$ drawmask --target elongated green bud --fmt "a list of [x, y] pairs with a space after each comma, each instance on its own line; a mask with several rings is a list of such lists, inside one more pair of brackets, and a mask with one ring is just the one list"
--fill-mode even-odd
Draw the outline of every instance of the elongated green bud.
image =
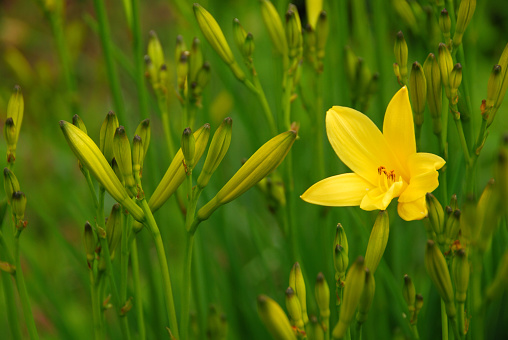
[[143, 143], [143, 157], [146, 157], [148, 147], [150, 143], [151, 135], [150, 121], [149, 119], [145, 119], [140, 123], [136, 129], [135, 134], [136, 135], [140, 136]]
[[260, 295], [257, 299], [257, 305], [258, 313], [263, 323], [271, 335], [278, 340], [297, 340], [296, 336], [286, 315], [280, 306], [272, 299], [264, 295]]
[[100, 141], [99, 146], [100, 150], [108, 162], [111, 162], [111, 160], [114, 156], [113, 149], [113, 141], [115, 134], [116, 129], [120, 126], [116, 115], [111, 111], [109, 111], [101, 127], [100, 132]]
[[300, 302], [294, 291], [292, 287], [288, 287], [285, 294], [286, 296], [286, 307], [289, 315], [294, 325], [299, 329], [304, 329], [304, 323], [302, 317], [302, 311], [301, 307]]
[[453, 38], [453, 43], [455, 48], [459, 46], [462, 42], [462, 38], [465, 31], [475, 11], [476, 5], [476, 0], [461, 0], [457, 16], [457, 21]]
[[80, 115], [75, 114], [73, 117], [72, 121], [73, 125], [77, 126], [80, 129], [85, 133], [87, 134], [87, 130], [85, 125], [83, 121], [79, 116]]
[[68, 122], [60, 121], [60, 126], [65, 137], [71, 149], [79, 160], [109, 193], [114, 199], [127, 209], [136, 220], [140, 222], [144, 221], [144, 215], [140, 207], [135, 204], [130, 198], [125, 188], [121, 183], [108, 162], [93, 140], [81, 130]]
[[450, 40], [451, 20], [448, 11], [445, 9], [443, 9], [440, 14], [439, 21], [439, 27], [445, 38], [446, 43]]
[[262, 18], [267, 29], [270, 37], [274, 46], [278, 53], [284, 56], [288, 54], [288, 46], [285, 34], [285, 30], [279, 15], [276, 9], [270, 1], [266, 0], [261, 0], [260, 2]]
[[[185, 168], [183, 164], [184, 158], [182, 149], [179, 149], [172, 161], [165, 174], [150, 198], [149, 203], [150, 209], [154, 212], [159, 209], [184, 181], [186, 177]], [[210, 128], [209, 124], [206, 124], [194, 133], [195, 143], [195, 157], [192, 163], [196, 165], [205, 150], [208, 142], [210, 132]]]
[[187, 78], [189, 70], [189, 59], [190, 53], [187, 51], [183, 51], [180, 56], [177, 66], [177, 81], [178, 87], [182, 90], [184, 89], [187, 81]]
[[14, 122], [12, 117], [10, 117], [6, 119], [4, 126], [4, 135], [8, 148], [7, 155], [7, 159], [8, 163], [15, 161], [16, 155], [16, 149], [17, 145], [16, 141], [17, 129]]
[[93, 262], [95, 258], [96, 240], [92, 227], [88, 221], [85, 223], [84, 232], [84, 243], [87, 261], [90, 266], [92, 262]]
[[455, 254], [452, 265], [452, 273], [455, 289], [455, 301], [458, 303], [465, 303], [469, 281], [470, 270], [469, 265], [467, 253], [464, 249], [459, 249]]
[[143, 143], [140, 136], [139, 135], [135, 135], [133, 139], [132, 156], [132, 169], [134, 174], [138, 173], [141, 178], [141, 176], [144, 156]]
[[293, 289], [299, 300], [302, 311], [302, 317], [304, 324], [308, 323], [307, 307], [306, 300], [306, 293], [305, 284], [301, 268], [297, 261], [293, 266], [290, 272], [289, 279], [289, 286]]
[[460, 228], [460, 223], [461, 211], [457, 208], [450, 216], [447, 220], [445, 227], [446, 239], [446, 243], [449, 247], [454, 241], [458, 239], [459, 230]]
[[15, 192], [20, 191], [20, 186], [16, 176], [14, 174], [9, 168], [4, 168], [4, 187], [6, 195], [7, 201], [10, 205], [12, 196]]
[[451, 97], [450, 90], [450, 74], [453, 68], [453, 60], [449, 50], [444, 43], [440, 43], [438, 49], [438, 63], [441, 75], [441, 80], [445, 88], [447, 97]]
[[403, 296], [406, 303], [408, 307], [409, 315], [409, 319], [411, 323], [414, 318], [415, 312], [416, 306], [415, 308], [416, 300], [416, 292], [415, 287], [410, 277], [406, 274], [405, 276], [404, 274]]
[[497, 99], [494, 105], [495, 108], [498, 109], [502, 103], [505, 95], [507, 91], [508, 87], [508, 44], [507, 44], [504, 49], [502, 54], [497, 64], [501, 66], [502, 80], [501, 86], [499, 92], [497, 96]]
[[233, 31], [235, 43], [239, 51], [243, 53], [243, 47], [247, 34], [246, 30], [244, 29], [239, 20], [239, 19], [235, 18], [233, 21]]
[[502, 83], [503, 80], [502, 77], [503, 74], [501, 65], [495, 65], [493, 69], [489, 78], [487, 90], [487, 98], [485, 102], [485, 109], [481, 111], [483, 119], [487, 121], [487, 126], [491, 125], [497, 111], [495, 104], [498, 98]]
[[430, 53], [427, 58], [424, 64], [423, 68], [425, 76], [427, 88], [427, 102], [430, 114], [431, 114], [433, 125], [433, 130], [434, 134], [440, 134], [442, 130], [441, 120], [442, 110], [442, 90], [441, 75], [438, 63], [434, 55], [435, 54]]
[[420, 126], [422, 125], [424, 120], [423, 115], [425, 108], [427, 93], [427, 87], [425, 75], [421, 66], [418, 62], [413, 62], [412, 68], [409, 80], [410, 95], [414, 118], [415, 125]]
[[250, 58], [254, 52], [255, 49], [255, 45], [253, 35], [250, 33], [248, 33], [244, 42], [243, 46], [241, 50], [242, 53], [245, 58]]
[[136, 185], [135, 181], [133, 177], [132, 160], [132, 156], [131, 147], [124, 127], [120, 125], [116, 130], [114, 137], [113, 144], [113, 152], [121, 174], [126, 186], [130, 189]]
[[27, 200], [25, 195], [22, 191], [17, 191], [12, 194], [11, 198], [11, 202], [12, 212], [14, 216], [17, 223], [16, 226], [18, 228], [23, 226], [24, 217], [25, 213]]
[[430, 193], [426, 193], [426, 201], [428, 213], [427, 217], [428, 217], [431, 226], [437, 237], [437, 240], [440, 246], [444, 245], [445, 240], [444, 233], [444, 212], [442, 207], [440, 203], [435, 196]]
[[319, 308], [321, 318], [328, 318], [330, 315], [330, 292], [328, 284], [322, 272], [320, 272], [317, 277], [315, 288], [315, 296], [317, 304]]
[[[322, 324], [319, 322], [316, 316], [311, 316], [310, 319], [311, 328], [311, 332], [312, 336], [308, 334], [307, 334], [309, 339], [320, 340], [325, 340], [325, 336]], [[328, 328], [327, 331], [328, 333]]]
[[188, 171], [192, 169], [194, 165], [193, 162], [194, 162], [195, 150], [195, 139], [190, 128], [185, 128], [182, 135], [181, 142], [181, 148], [184, 156], [185, 164], [188, 169]]
[[460, 63], [456, 63], [458, 64], [455, 64], [450, 74], [450, 79], [449, 77], [450, 85], [450, 89], [451, 97], [449, 98], [455, 105], [458, 101], [458, 89], [461, 83], [462, 79], [462, 67]]
[[363, 324], [367, 319], [369, 311], [373, 301], [375, 290], [375, 282], [373, 272], [372, 274], [367, 267], [365, 277], [365, 284], [358, 306], [358, 311], [356, 315], [356, 319], [359, 324]]
[[193, 96], [195, 97], [199, 97], [202, 93], [204, 88], [208, 83], [210, 79], [210, 65], [208, 62], [204, 62], [201, 68], [198, 72], [196, 78], [196, 80], [191, 84], [191, 88]]
[[420, 311], [423, 306], [424, 302], [423, 297], [421, 294], [416, 294], [415, 312], [415, 316], [414, 319], [413, 324], [416, 324], [417, 322], [417, 318]]
[[394, 52], [397, 65], [398, 63], [401, 78], [403, 83], [406, 81], [408, 72], [407, 68], [408, 54], [408, 49], [407, 44], [404, 38], [402, 31], [399, 31], [396, 36], [396, 39], [394, 47]]
[[334, 247], [336, 247], [336, 245], [341, 245], [342, 248], [344, 252], [348, 255], [348, 242], [344, 228], [342, 227], [341, 223], [338, 223], [336, 229], [336, 233], [334, 241]]
[[345, 335], [348, 328], [353, 319], [355, 311], [362, 296], [365, 284], [366, 270], [363, 257], [360, 256], [351, 267], [346, 277], [346, 284], [344, 289], [342, 305], [339, 320], [332, 332], [334, 339], [342, 339]]
[[445, 304], [446, 312], [449, 318], [454, 318], [456, 314], [455, 305], [453, 299], [453, 290], [450, 276], [444, 256], [431, 239], [427, 243], [424, 261], [426, 269], [438, 292]]
[[389, 234], [389, 219], [387, 211], [380, 211], [377, 217], [374, 225], [370, 235], [369, 241], [367, 247], [365, 258], [365, 265], [371, 272], [373, 276], [377, 268], [386, 248], [387, 243]]
[[503, 292], [507, 290], [508, 284], [508, 251], [505, 252], [499, 263], [496, 274], [495, 278], [487, 289], [485, 295], [487, 301], [492, 301], [499, 297]]
[[277, 168], [279, 164], [283, 161], [296, 139], [297, 134], [297, 130], [290, 130], [276, 136], [270, 140], [258, 149], [223, 187], [216, 195], [216, 196], [198, 211], [197, 215], [197, 219], [201, 221], [208, 219], [213, 212], [220, 206], [229, 202], [237, 198]]
[[183, 52], [187, 50], [187, 47], [184, 40], [183, 36], [179, 35], [178, 35], [176, 39], [175, 52], [175, 63], [178, 64], [178, 62], [182, 53]]
[[343, 280], [349, 264], [349, 258], [347, 253], [341, 245], [337, 244], [334, 250], [334, 267], [338, 275], [338, 279], [339, 279]]
[[114, 253], [117, 246], [121, 238], [122, 232], [122, 215], [121, 208], [120, 204], [116, 203], [113, 206], [109, 216], [107, 220], [106, 227], [106, 231], [109, 250], [112, 258], [114, 257]]
[[290, 9], [286, 13], [286, 28], [285, 28], [287, 43], [288, 41], [289, 54], [290, 58], [295, 58], [299, 56], [301, 47], [303, 43], [302, 36], [302, 31], [298, 12], [295, 6]]
[[324, 59], [325, 55], [325, 49], [328, 38], [329, 32], [329, 25], [326, 12], [322, 10], [319, 15], [315, 29], [316, 41], [316, 49], [318, 61]]
[[200, 44], [202, 44], [198, 38], [194, 38], [191, 47], [189, 61], [189, 79], [190, 83], [195, 82], [197, 75], [203, 64], [204, 59]]
[[163, 50], [157, 35], [154, 31], [150, 31], [149, 34], [148, 51], [147, 53], [156, 71], [157, 69], [157, 72], [164, 63], [165, 65], [165, 59]]
[[212, 175], [216, 170], [228, 151], [230, 145], [232, 133], [232, 119], [227, 116], [215, 132], [213, 137], [202, 169], [197, 181], [198, 187], [203, 188], [207, 185]]
[[24, 99], [19, 85], [16, 85], [13, 90], [11, 97], [9, 99], [7, 107], [7, 112], [6, 119], [12, 118], [12, 120], [16, 129], [15, 139], [14, 144], [18, 144], [17, 143], [23, 120], [24, 110]]

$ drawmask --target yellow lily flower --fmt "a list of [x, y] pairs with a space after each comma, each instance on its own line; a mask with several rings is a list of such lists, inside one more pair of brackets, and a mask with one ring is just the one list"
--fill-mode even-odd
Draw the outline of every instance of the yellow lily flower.
[[408, 95], [407, 87], [403, 87], [394, 95], [386, 110], [382, 133], [367, 116], [351, 108], [335, 106], [328, 110], [326, 117], [326, 126], [328, 138], [337, 155], [353, 172], [330, 177], [320, 181], [309, 188], [301, 197], [304, 201], [315, 204], [329, 206], [359, 206], [364, 210], [385, 210], [393, 198], [398, 197], [398, 212], [401, 218], [408, 221], [423, 219], [427, 214], [425, 195], [438, 187], [438, 170], [446, 164], [442, 158], [433, 154], [416, 151], [413, 117]]

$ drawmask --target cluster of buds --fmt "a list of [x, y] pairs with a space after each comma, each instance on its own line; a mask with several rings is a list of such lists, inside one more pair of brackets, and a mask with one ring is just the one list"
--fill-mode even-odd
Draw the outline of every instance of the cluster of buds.
[[259, 182], [257, 186], [265, 197], [269, 211], [274, 214], [282, 208], [286, 206], [286, 194], [285, 189], [284, 182], [282, 178], [279, 173], [273, 172], [272, 174], [266, 177]]
[[346, 77], [350, 85], [351, 93], [350, 93], [353, 106], [359, 108], [361, 112], [365, 112], [369, 106], [372, 95], [377, 92], [379, 75], [377, 72], [372, 73], [370, 69], [363, 58], [357, 57], [350, 47], [346, 45], [345, 52], [345, 63]]
[[325, 55], [325, 49], [329, 33], [329, 25], [327, 15], [325, 11], [321, 11], [314, 26], [309, 23], [306, 25], [303, 31], [304, 55], [305, 58], [313, 67], [316, 73], [323, 73], [323, 62]]
[[497, 65], [494, 66], [488, 81], [487, 92], [487, 99], [482, 102], [481, 108], [482, 118], [487, 122], [487, 127], [491, 125], [508, 89], [508, 75], [507, 71], [508, 67], [508, 43], [503, 52]]
[[16, 158], [16, 149], [20, 131], [23, 120], [24, 108], [24, 101], [23, 96], [21, 92], [21, 88], [17, 85], [16, 85], [10, 98], [8, 102], [7, 111], [7, 117], [4, 126], [4, 135], [7, 145], [7, 162], [13, 165]]
[[396, 40], [394, 46], [394, 52], [396, 63], [393, 64], [394, 73], [397, 78], [398, 83], [402, 86], [406, 85], [407, 81], [408, 70], [407, 66], [408, 60], [408, 47], [402, 31], [399, 31], [396, 36]]
[[408, 320], [411, 325], [415, 325], [417, 322], [417, 318], [420, 311], [423, 305], [423, 296], [420, 294], [416, 294], [416, 290], [413, 282], [409, 275], [404, 275], [403, 293], [403, 297], [408, 307]]
[[[347, 238], [344, 229], [339, 222], [336, 229], [336, 233], [334, 243], [334, 259], [335, 277], [336, 285], [337, 289], [341, 289], [344, 286], [345, 276], [349, 264], [349, 260], [348, 251], [349, 251]], [[342, 301], [337, 300], [337, 306]]]
[[4, 187], [8, 204], [11, 206], [12, 212], [12, 216], [16, 229], [21, 230], [25, 228], [28, 222], [25, 219], [25, 213], [27, 200], [25, 195], [20, 189], [19, 181], [13, 172], [8, 168], [4, 168]]

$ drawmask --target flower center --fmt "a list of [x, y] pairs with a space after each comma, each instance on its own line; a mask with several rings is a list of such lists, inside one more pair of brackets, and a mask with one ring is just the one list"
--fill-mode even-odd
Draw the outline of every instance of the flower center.
[[396, 175], [395, 170], [389, 170], [385, 167], [384, 166], [380, 166], [377, 170], [378, 171], [379, 179], [379, 183], [380, 187], [384, 189], [385, 191], [389, 189], [396, 180], [397, 176]]

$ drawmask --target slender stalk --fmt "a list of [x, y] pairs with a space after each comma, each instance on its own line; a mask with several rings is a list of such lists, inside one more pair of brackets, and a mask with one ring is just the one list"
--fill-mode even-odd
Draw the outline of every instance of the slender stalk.
[[194, 239], [194, 234], [187, 232], [186, 243], [186, 251], [184, 261], [183, 289], [184, 290], [183, 295], [181, 314], [181, 320], [180, 329], [182, 329], [182, 339], [186, 340], [188, 336], [189, 310], [190, 301], [191, 279], [192, 254]]
[[459, 303], [457, 304], [458, 310], [458, 326], [459, 334], [462, 336], [458, 339], [463, 339], [465, 331], [464, 314], [464, 310], [465, 304], [463, 303]]
[[469, 154], [469, 150], [467, 144], [462, 126], [462, 121], [461, 123], [460, 117], [456, 118], [454, 116], [454, 119], [459, 137], [459, 138], [464, 155], [466, 164], [469, 167], [471, 164], [471, 159]]
[[128, 123], [126, 119], [126, 116], [124, 104], [122, 97], [118, 74], [114, 61], [113, 54], [112, 41], [108, 23], [104, 1], [100, 0], [93, 0], [99, 26], [99, 34], [106, 64], [106, 69], [110, 85], [116, 112], [120, 121], [124, 122], [124, 124], [127, 128]]
[[139, 264], [137, 244], [135, 238], [131, 244], [131, 261], [133, 281], [134, 287], [136, 316], [139, 330], [139, 339], [142, 340], [146, 339], [146, 331], [143, 313], [143, 305], [141, 289], [140, 278]]
[[444, 301], [441, 298], [441, 315], [442, 335], [442, 340], [448, 340], [448, 320], [446, 312], [445, 305]]
[[256, 89], [256, 94], [261, 104], [264, 113], [270, 127], [270, 128], [272, 135], [276, 135], [277, 134], [277, 130], [273, 115], [271, 111], [263, 89], [258, 77], [257, 73], [254, 69], [253, 72], [253, 83]]
[[481, 312], [482, 297], [481, 290], [482, 262], [481, 255], [475, 250], [472, 254], [471, 284], [471, 307], [472, 321], [470, 324], [470, 328], [471, 338], [477, 340], [482, 340], [484, 337], [484, 327], [483, 320], [484, 316]]
[[322, 111], [323, 107], [323, 94], [321, 73], [315, 72], [315, 94], [316, 106], [315, 110], [317, 126], [317, 132], [316, 136], [317, 140], [317, 165], [319, 178], [324, 178], [325, 174], [324, 143], [325, 120], [325, 116]]
[[90, 267], [89, 271], [90, 279], [91, 292], [92, 306], [92, 310], [94, 326], [94, 332], [96, 340], [103, 339], [104, 337], [102, 331], [101, 312], [98, 293], [98, 286], [94, 276], [93, 270]]
[[160, 232], [158, 228], [152, 213], [145, 199], [141, 199], [141, 206], [144, 212], [146, 219], [145, 224], [150, 231], [154, 240], [157, 254], [159, 259], [159, 263], [162, 276], [166, 306], [168, 315], [169, 326], [174, 336], [178, 339], [179, 335], [178, 327], [174, 302], [170, 277], [166, 255]]
[[459, 340], [463, 338], [461, 337], [457, 326], [457, 322], [455, 318], [450, 318], [451, 328], [452, 326], [453, 333], [456, 339]]
[[[121, 243], [120, 245], [121, 249], [120, 278], [120, 299], [123, 305], [127, 299], [127, 290], [128, 272], [129, 250], [129, 240], [130, 236], [129, 233], [131, 224], [129, 220], [129, 216], [123, 215], [122, 228]], [[125, 210], [122, 206], [122, 211], [126, 211]]]
[[417, 328], [417, 324], [415, 323], [413, 324], [412, 324], [411, 328], [413, 332], [413, 337], [414, 335], [415, 340], [419, 340], [419, 333]]
[[169, 153], [170, 158], [174, 157], [175, 153], [175, 148], [173, 142], [172, 134], [170, 124], [169, 116], [167, 106], [167, 102], [165, 98], [163, 93], [157, 92], [157, 98], [159, 109], [161, 113], [162, 124], [164, 135]]

